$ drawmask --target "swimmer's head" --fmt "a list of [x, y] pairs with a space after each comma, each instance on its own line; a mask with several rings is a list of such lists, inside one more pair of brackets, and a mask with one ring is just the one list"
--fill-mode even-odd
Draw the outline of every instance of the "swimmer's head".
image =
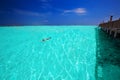
[[42, 39], [42, 41], [45, 41], [45, 39]]

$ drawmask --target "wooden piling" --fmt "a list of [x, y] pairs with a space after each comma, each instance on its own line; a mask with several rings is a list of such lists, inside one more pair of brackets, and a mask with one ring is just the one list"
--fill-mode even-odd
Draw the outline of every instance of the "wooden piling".
[[112, 35], [113, 32], [113, 37], [116, 38], [119, 33], [120, 35], [120, 19], [112, 21], [112, 15], [110, 18], [110, 21], [99, 24], [99, 27], [104, 31], [110, 35]]

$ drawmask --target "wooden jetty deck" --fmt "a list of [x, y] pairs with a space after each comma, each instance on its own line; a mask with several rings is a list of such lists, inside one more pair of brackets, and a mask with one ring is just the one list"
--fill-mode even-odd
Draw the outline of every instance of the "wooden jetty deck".
[[99, 23], [99, 27], [110, 35], [113, 35], [114, 37], [114, 38], [118, 36], [119, 33], [120, 35], [120, 19], [112, 21], [112, 17], [114, 16], [110, 16], [110, 21], [101, 23], [100, 25]]

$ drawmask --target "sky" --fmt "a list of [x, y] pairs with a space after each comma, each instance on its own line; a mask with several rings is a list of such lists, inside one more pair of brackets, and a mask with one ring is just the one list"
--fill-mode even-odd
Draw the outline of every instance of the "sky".
[[120, 0], [0, 0], [0, 25], [97, 25], [102, 22], [108, 21], [110, 16], [112, 15], [114, 19], [114, 20], [120, 18]]

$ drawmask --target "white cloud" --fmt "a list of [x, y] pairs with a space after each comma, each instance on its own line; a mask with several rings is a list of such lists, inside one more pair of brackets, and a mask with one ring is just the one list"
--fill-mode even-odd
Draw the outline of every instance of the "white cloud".
[[35, 16], [43, 16], [43, 14], [36, 12], [23, 10], [15, 9], [14, 12], [18, 14], [24, 15]]
[[86, 14], [86, 12], [87, 12], [85, 8], [75, 8], [77, 9], [68, 10], [64, 10], [63, 14], [70, 13], [82, 14]]
[[73, 10], [75, 13], [82, 14], [86, 13], [86, 9], [84, 8], [78, 8]]

